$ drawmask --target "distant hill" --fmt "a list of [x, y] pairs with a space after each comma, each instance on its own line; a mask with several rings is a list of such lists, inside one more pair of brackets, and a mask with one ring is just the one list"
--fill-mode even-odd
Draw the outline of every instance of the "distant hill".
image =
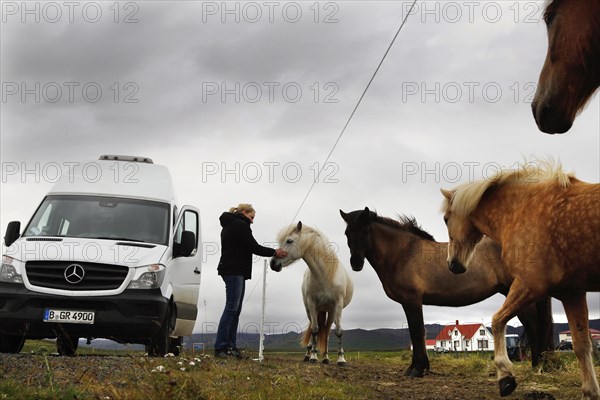
[[[358, 329], [345, 330], [343, 338], [345, 351], [392, 351], [410, 348], [411, 343], [408, 328], [396, 329], [387, 328], [370, 330]], [[304, 351], [299, 343], [301, 335], [293, 331], [286, 334], [265, 335], [265, 350], [280, 351]], [[109, 350], [144, 350], [142, 345], [123, 345], [110, 340], [95, 339], [90, 345], [85, 345], [85, 339], [80, 340], [80, 346]], [[216, 334], [195, 334], [184, 338], [184, 342], [187, 348], [192, 348], [193, 343], [204, 343], [205, 349], [213, 349]], [[257, 349], [259, 344], [259, 334], [238, 334], [238, 348]], [[426, 339], [434, 339], [444, 326], [437, 324], [426, 324]], [[554, 343], [558, 344], [558, 332], [569, 330], [568, 323], [554, 323]], [[507, 326], [507, 333], [523, 335], [523, 327], [517, 327]], [[600, 330], [600, 319], [590, 320], [590, 328]], [[330, 348], [337, 349], [337, 338], [333, 334], [330, 339]]]
[[[349, 351], [391, 351], [410, 348], [411, 341], [408, 328], [392, 329], [372, 329], [371, 330], [357, 329], [345, 330], [343, 337], [344, 350]], [[302, 334], [290, 332], [286, 334], [265, 335], [265, 350], [282, 351], [303, 351], [299, 343]], [[193, 343], [204, 343], [206, 349], [214, 348], [216, 334], [195, 334], [184, 338], [184, 342], [189, 349]], [[259, 348], [259, 334], [238, 334], [238, 348]], [[425, 326], [427, 339], [434, 339], [444, 326], [437, 324], [429, 324]], [[558, 332], [570, 329], [567, 323], [554, 323], [554, 341], [558, 344]], [[507, 333], [523, 335], [523, 327], [517, 327], [507, 326]], [[590, 327], [600, 330], [600, 319], [590, 320]], [[337, 338], [333, 334], [330, 338], [330, 347], [335, 349], [337, 345]]]

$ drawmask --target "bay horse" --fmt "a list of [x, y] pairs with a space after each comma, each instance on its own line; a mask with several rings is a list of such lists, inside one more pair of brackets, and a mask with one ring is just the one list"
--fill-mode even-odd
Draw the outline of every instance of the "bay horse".
[[271, 269], [278, 272], [302, 257], [308, 267], [304, 275], [302, 286], [302, 292], [305, 309], [309, 320], [309, 326], [303, 335], [301, 344], [308, 349], [303, 361], [314, 363], [318, 361], [317, 346], [322, 353], [322, 364], [329, 364], [328, 349], [328, 343], [331, 327], [335, 322], [335, 334], [338, 340], [338, 366], [346, 366], [342, 341], [342, 310], [350, 303], [353, 293], [353, 284], [350, 277], [337, 258], [335, 250], [325, 235], [316, 229], [299, 223], [295, 225], [291, 225], [280, 232], [277, 239], [281, 248], [289, 254], [283, 258], [272, 257], [270, 263]]
[[[444, 196], [444, 215], [450, 239], [448, 250], [448, 261], [451, 272], [460, 273], [471, 265], [475, 244], [486, 234], [502, 247], [502, 260], [508, 272], [514, 279], [504, 304], [493, 316], [492, 327], [495, 343], [503, 343], [506, 323], [518, 312], [534, 302], [550, 295], [560, 300], [564, 307], [572, 335], [574, 352], [578, 360], [582, 376], [583, 399], [600, 399], [600, 391], [592, 360], [592, 345], [590, 340], [586, 291], [600, 291], [600, 184], [586, 183], [563, 171], [561, 166], [551, 160], [542, 160], [535, 169], [526, 164], [516, 170], [503, 170], [491, 178], [462, 185], [452, 191], [441, 190]], [[512, 393], [517, 386], [505, 346], [496, 346], [494, 356], [501, 397]]]
[[539, 129], [543, 132], [551, 134], [567, 132], [571, 127], [577, 113], [581, 111], [600, 84], [600, 0], [577, 1], [569, 0], [550, 0], [547, 4], [544, 17], [548, 32], [548, 48], [546, 58], [538, 80], [538, 84], [532, 105], [533, 115]]
[[[468, 270], [468, 278], [449, 274], [447, 270], [447, 243], [436, 242], [430, 234], [420, 228], [415, 219], [401, 216], [396, 220], [380, 216], [367, 208], [347, 213], [339, 211], [347, 226], [345, 232], [351, 256], [350, 263], [354, 271], [361, 271], [366, 257], [377, 274], [388, 297], [401, 304], [407, 317], [413, 349], [412, 361], [404, 375], [421, 378], [430, 367], [426, 349], [422, 305], [431, 305], [459, 307], [477, 303], [497, 293], [507, 294], [512, 281], [500, 259], [500, 247], [488, 238], [477, 246], [472, 267]], [[531, 344], [532, 362], [534, 366], [538, 364], [542, 351], [553, 351], [552, 315], [550, 298], [546, 298], [522, 311], [519, 315]]]

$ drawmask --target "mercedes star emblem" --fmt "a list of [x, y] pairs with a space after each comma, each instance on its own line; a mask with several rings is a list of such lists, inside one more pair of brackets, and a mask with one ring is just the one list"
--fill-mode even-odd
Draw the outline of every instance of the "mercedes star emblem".
[[81, 265], [77, 264], [71, 264], [66, 268], [64, 272], [64, 276], [66, 281], [71, 284], [75, 284], [80, 283], [83, 279], [85, 275], [85, 271]]

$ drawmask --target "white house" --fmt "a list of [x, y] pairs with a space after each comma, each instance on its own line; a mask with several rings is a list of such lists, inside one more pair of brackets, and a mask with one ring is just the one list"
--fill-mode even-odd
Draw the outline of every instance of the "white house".
[[436, 338], [436, 347], [445, 349], [449, 351], [463, 351], [467, 352], [474, 351], [494, 351], [494, 342], [492, 334], [484, 325], [479, 323], [473, 324], [459, 324], [458, 319], [456, 323], [444, 326]]
[[[572, 336], [570, 330], [566, 330], [566, 331], [559, 332], [559, 342], [572, 342]], [[595, 329], [589, 329], [592, 339], [594, 342], [600, 341], [600, 331]]]

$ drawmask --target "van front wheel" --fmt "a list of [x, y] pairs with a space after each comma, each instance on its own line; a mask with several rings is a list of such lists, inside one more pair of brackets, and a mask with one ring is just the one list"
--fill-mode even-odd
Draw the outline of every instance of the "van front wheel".
[[19, 353], [22, 349], [25, 341], [24, 337], [20, 336], [8, 335], [4, 335], [0, 334], [0, 353]]
[[158, 333], [150, 339], [147, 345], [145, 347], [149, 357], [161, 357], [168, 353], [171, 349], [171, 341], [170, 334], [175, 324], [175, 316], [172, 310], [172, 307], [169, 307], [163, 322]]
[[62, 356], [67, 356], [71, 357], [75, 355], [78, 347], [79, 338], [77, 337], [58, 335], [56, 340], [57, 350], [58, 354]]

